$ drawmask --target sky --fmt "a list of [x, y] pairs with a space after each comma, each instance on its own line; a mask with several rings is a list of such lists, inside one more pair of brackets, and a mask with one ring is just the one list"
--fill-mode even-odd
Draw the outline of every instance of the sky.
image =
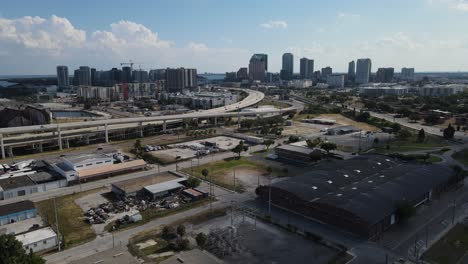
[[68, 65], [70, 74], [78, 66], [85, 65], [102, 70], [119, 67], [121, 62], [134, 61], [134, 68], [148, 69], [172, 67], [195, 67], [199, 72], [212, 72], [221, 73], [248, 66], [249, 59], [253, 53], [265, 53], [269, 55], [269, 71], [280, 72], [282, 53], [289, 52], [294, 54], [294, 71], [299, 72], [299, 58], [304, 57], [315, 60], [315, 69], [330, 66], [337, 72], [346, 72], [348, 62], [360, 58], [371, 58], [373, 72], [379, 67], [395, 67], [397, 72], [403, 67], [414, 67], [418, 71], [468, 71], [468, 0], [251, 0], [99, 0], [64, 1], [60, 0], [15, 0], [3, 2], [0, 6], [0, 75], [54, 74], [57, 65]]

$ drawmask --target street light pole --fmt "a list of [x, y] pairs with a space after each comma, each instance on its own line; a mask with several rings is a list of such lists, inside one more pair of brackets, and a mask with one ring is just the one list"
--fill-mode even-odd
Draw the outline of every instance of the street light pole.
[[269, 175], [269, 192], [268, 196], [269, 194], [268, 205], [268, 214], [271, 218], [271, 172]]

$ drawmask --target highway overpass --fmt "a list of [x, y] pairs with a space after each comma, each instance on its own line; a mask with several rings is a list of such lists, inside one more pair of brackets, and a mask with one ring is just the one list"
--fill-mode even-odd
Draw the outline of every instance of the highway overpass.
[[[268, 114], [275, 113], [279, 114], [296, 110], [292, 107], [284, 109], [249, 112], [243, 112], [241, 109], [252, 106], [263, 100], [264, 94], [258, 91], [248, 89], [233, 89], [243, 91], [248, 93], [248, 96], [241, 101], [233, 104], [208, 110], [190, 113], [172, 115], [148, 117], [137, 117], [89, 121], [73, 122], [69, 123], [16, 127], [4, 128], [0, 128], [0, 142], [2, 158], [6, 157], [5, 147], [22, 146], [29, 144], [48, 142], [52, 140], [57, 140], [59, 149], [62, 149], [63, 139], [66, 138], [78, 137], [85, 134], [90, 133], [104, 132], [105, 136], [105, 141], [109, 143], [109, 131], [137, 127], [141, 128], [145, 125], [150, 124], [156, 124], [161, 125], [164, 132], [168, 123], [175, 122], [179, 122], [185, 119], [202, 119], [213, 118], [217, 125], [217, 118], [224, 117], [235, 117], [256, 116], [260, 114]], [[225, 88], [232, 90], [233, 88]]]

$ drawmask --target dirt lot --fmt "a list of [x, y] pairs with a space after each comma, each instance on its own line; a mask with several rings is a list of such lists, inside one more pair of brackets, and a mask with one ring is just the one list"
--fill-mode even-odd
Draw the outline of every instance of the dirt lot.
[[[152, 155], [157, 158], [163, 163], [171, 163], [177, 161], [175, 160], [183, 160], [190, 159], [196, 157], [196, 151], [191, 149], [185, 148], [187, 149], [176, 148], [172, 148], [174, 149], [169, 149], [151, 152], [148, 152]], [[177, 157], [181, 158], [177, 159]]]

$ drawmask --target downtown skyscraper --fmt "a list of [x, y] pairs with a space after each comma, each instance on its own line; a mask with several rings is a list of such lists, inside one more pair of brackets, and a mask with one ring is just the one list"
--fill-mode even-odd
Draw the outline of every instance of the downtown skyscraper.
[[300, 63], [300, 75], [302, 79], [312, 79], [312, 78], [314, 74], [314, 60], [310, 59], [303, 57], [305, 58], [301, 58]]
[[68, 67], [67, 66], [59, 65], [61, 66], [57, 66], [57, 86], [60, 88], [66, 88], [70, 86], [69, 78]]
[[264, 82], [266, 79], [266, 74], [268, 70], [268, 55], [266, 54], [254, 54], [251, 58], [249, 62], [249, 78], [253, 81], [259, 81]]
[[293, 75], [294, 61], [294, 57], [292, 53], [284, 53], [282, 57], [282, 69], [280, 75], [281, 75], [281, 79], [285, 80], [289, 80], [291, 79]]
[[371, 76], [371, 61], [368, 57], [363, 59], [359, 59], [357, 60], [357, 64], [355, 82], [359, 84], [368, 84]]

